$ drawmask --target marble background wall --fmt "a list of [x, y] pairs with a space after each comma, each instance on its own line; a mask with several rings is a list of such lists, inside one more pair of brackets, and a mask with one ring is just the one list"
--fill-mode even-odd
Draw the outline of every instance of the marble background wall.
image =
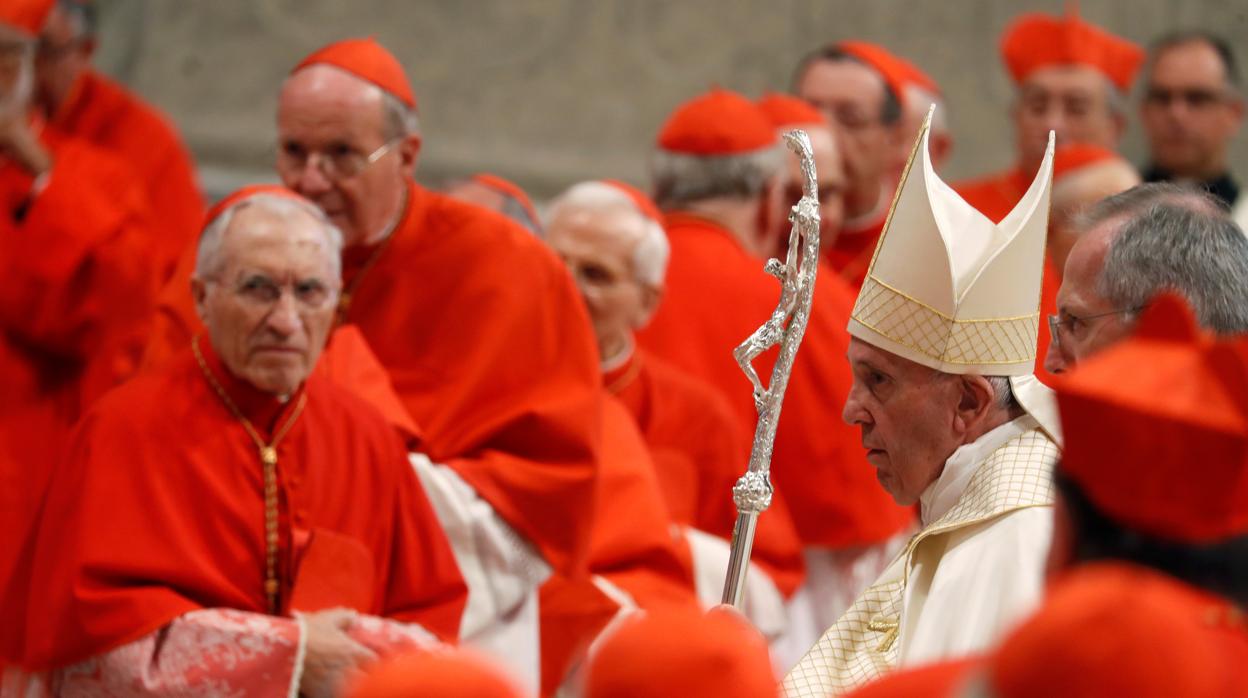
[[[541, 198], [580, 178], [606, 176], [644, 182], [646, 153], [660, 124], [673, 105], [714, 83], [756, 95], [764, 89], [784, 89], [797, 58], [823, 42], [854, 37], [880, 42], [924, 67], [945, 88], [957, 145], [947, 173], [954, 179], [1007, 165], [1012, 158], [1012, 134], [1005, 113], [1012, 93], [996, 49], [1001, 30], [1015, 14], [1029, 10], [1062, 12], [1060, 0], [468, 0], [102, 0], [100, 65], [168, 112], [182, 130], [200, 162], [206, 187], [215, 195], [238, 180], [270, 177], [276, 88], [289, 68], [312, 49], [337, 38], [371, 33], [401, 57], [417, 90], [426, 141], [417, 176], [429, 183], [483, 169], [512, 177]], [[1197, 27], [1217, 31], [1231, 40], [1242, 62], [1248, 63], [1248, 3], [1243, 0], [1083, 0], [1080, 10], [1087, 18], [1142, 43], [1172, 29]], [[1137, 126], [1133, 125], [1124, 149], [1137, 163], [1144, 157]], [[1237, 171], [1248, 177], [1248, 137], [1236, 141]]]

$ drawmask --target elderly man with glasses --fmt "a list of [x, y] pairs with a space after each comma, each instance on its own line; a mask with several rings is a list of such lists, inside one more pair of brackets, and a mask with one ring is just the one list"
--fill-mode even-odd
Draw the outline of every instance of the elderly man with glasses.
[[314, 370], [335, 319], [342, 234], [316, 206], [281, 186], [243, 189], [216, 207], [201, 237], [190, 294], [207, 331], [189, 341], [166, 367], [133, 380], [104, 397], [81, 421], [51, 482], [37, 537], [25, 641], [25, 661], [32, 670], [45, 670], [52, 695], [336, 695], [347, 676], [380, 655], [457, 637], [467, 592], [448, 542], [411, 467], [402, 440], [376, 409]]
[[[336, 321], [356, 327], [383, 368], [403, 413], [420, 428], [421, 471], [444, 525], [462, 525], [457, 553], [471, 592], [462, 630], [465, 639], [477, 640], [503, 626], [519, 628], [523, 637], [499, 642], [500, 654], [525, 673], [536, 664], [536, 656], [522, 657], [537, 645], [533, 630], [538, 611], [537, 588], [553, 573], [583, 579], [599, 458], [602, 387], [594, 335], [577, 289], [561, 262], [535, 236], [501, 215], [418, 186], [413, 175], [422, 144], [413, 89], [399, 60], [373, 39], [346, 39], [316, 50], [294, 67], [278, 93], [276, 172], [285, 185], [314, 202], [345, 235]], [[181, 275], [167, 289], [147, 363], [156, 364], [187, 345], [197, 323], [183, 293], [192, 266], [183, 259]], [[485, 553], [486, 542], [499, 548]]]
[[1080, 233], [1067, 258], [1061, 287], [1057, 295], [1057, 314], [1048, 318], [1052, 336], [1044, 367], [1051, 373], [1061, 373], [1087, 357], [1127, 337], [1134, 326], [1139, 313], [1158, 292], [1172, 290], [1186, 298], [1202, 327], [1223, 335], [1248, 332], [1248, 239], [1228, 217], [1219, 201], [1199, 190], [1166, 183], [1151, 183], [1137, 186], [1099, 202], [1077, 217], [1072, 226]]

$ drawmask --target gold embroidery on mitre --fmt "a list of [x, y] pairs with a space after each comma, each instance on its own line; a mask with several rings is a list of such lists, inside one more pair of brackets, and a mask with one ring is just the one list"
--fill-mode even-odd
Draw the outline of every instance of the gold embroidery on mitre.
[[1013, 317], [957, 320], [890, 286], [874, 276], [868, 276], [862, 286], [851, 316], [853, 320], [887, 338], [933, 359], [947, 364], [968, 365], [1003, 365], [1035, 362], [1039, 312]]

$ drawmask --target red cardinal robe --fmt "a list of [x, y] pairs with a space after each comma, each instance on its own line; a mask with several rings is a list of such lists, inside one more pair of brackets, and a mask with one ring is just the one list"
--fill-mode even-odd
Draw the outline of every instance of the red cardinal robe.
[[844, 280], [850, 289], [855, 292], [860, 288], [868, 270], [886, 219], [881, 218], [861, 229], [842, 229], [837, 235], [833, 243], [823, 249], [823, 257], [829, 267]]
[[87, 70], [77, 80], [66, 99], [49, 118], [50, 124], [66, 135], [82, 139], [124, 160], [138, 178], [146, 193], [152, 211], [160, 224], [149, 239], [147, 254], [156, 256], [161, 282], [168, 278], [183, 251], [193, 243], [203, 223], [204, 201], [196, 180], [194, 163], [191, 155], [166, 117], [115, 82], [93, 70]]
[[[627, 593], [639, 608], [650, 611], [674, 607], [697, 608], [690, 554], [686, 544], [673, 527], [650, 453], [627, 408], [614, 398], [607, 397], [603, 409], [603, 455], [589, 549], [590, 572]], [[572, 580], [557, 574], [540, 589], [541, 667], [542, 695], [550, 695], [561, 685], [570, 667], [583, 658], [591, 643], [621, 608], [589, 580]]]
[[[30, 533], [46, 482], [71, 426], [97, 391], [88, 385], [87, 375], [110, 375], [114, 356], [110, 349], [118, 337], [130, 334], [144, 322], [156, 285], [151, 259], [145, 250], [151, 227], [145, 201], [123, 163], [82, 141], [61, 138], [51, 150], [55, 162], [41, 190], [33, 192], [34, 178], [11, 163], [0, 163], [0, 384], [0, 439], [7, 458], [0, 466], [0, 566], [0, 627], [19, 628], [25, 580], [13, 570], [25, 567], [31, 548]], [[20, 633], [0, 633], [0, 659], [15, 659]]]
[[[773, 480], [788, 503], [795, 526], [804, 545], [838, 548], [884, 542], [911, 522], [912, 511], [896, 506], [878, 483], [861, 447], [858, 432], [841, 421], [840, 413], [853, 380], [845, 355], [849, 341], [844, 291], [819, 279], [803, 344], [797, 356], [779, 422], [772, 463]], [[751, 437], [757, 417], [750, 386], [731, 353], [774, 312], [780, 291], [778, 282], [763, 271], [763, 262], [749, 255], [727, 230], [705, 219], [679, 213], [666, 216], [666, 227], [672, 249], [665, 296], [650, 325], [639, 334], [640, 345], [722, 391]], [[755, 360], [756, 371], [764, 381], [769, 380], [776, 353], [774, 349]]]
[[[39, 530], [29, 610], [27, 661], [35, 669], [69, 664], [144, 637], [185, 613], [219, 607], [265, 614], [265, 520], [263, 470], [256, 445], [212, 388], [189, 348], [162, 371], [136, 378], [99, 401], [76, 428], [67, 456], [53, 478]], [[417, 624], [444, 638], [455, 638], [467, 595], [450, 548], [408, 462], [404, 446], [392, 427], [370, 406], [317, 374], [286, 404], [229, 375], [204, 340], [200, 341], [208, 368], [266, 441], [294, 414], [303, 395], [303, 408], [277, 447], [280, 600], [282, 614], [341, 606]]]
[[[344, 254], [344, 293], [349, 303], [345, 321], [356, 325], [385, 368], [405, 408], [424, 433], [422, 449], [435, 462], [446, 463], [485, 498], [511, 526], [535, 544], [554, 568], [575, 574], [583, 572], [599, 447], [601, 388], [596, 347], [582, 301], [565, 267], [539, 240], [499, 214], [411, 185], [405, 212], [390, 238], [378, 248], [347, 250]], [[188, 291], [195, 260], [188, 254], [161, 295], [144, 364], [158, 366], [199, 327]]]
[[1026, 192], [1031, 183], [1031, 177], [1024, 175], [1020, 168], [1015, 167], [1005, 171], [985, 176], [977, 179], [958, 182], [953, 185], [954, 190], [968, 203], [994, 222], [999, 222], [1010, 212]]
[[[737, 418], [723, 396], [713, 388], [638, 347], [626, 363], [603, 376], [606, 387], [627, 408], [649, 447], [673, 522], [731, 540], [737, 513], [732, 498], [732, 488], [746, 469], [748, 456]], [[789, 596], [802, 582], [804, 569], [801, 546], [782, 496], [775, 496], [767, 514], [758, 520], [752, 558], [763, 566], [782, 593]]]

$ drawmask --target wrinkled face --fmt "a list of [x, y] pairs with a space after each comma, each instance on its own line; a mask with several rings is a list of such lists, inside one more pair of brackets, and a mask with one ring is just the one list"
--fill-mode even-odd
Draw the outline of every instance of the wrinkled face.
[[333, 321], [339, 283], [333, 261], [334, 252], [319, 222], [307, 212], [276, 213], [254, 205], [238, 209], [223, 236], [217, 269], [210, 278], [193, 280], [197, 309], [206, 326], [212, 347], [233, 375], [268, 393], [288, 396], [307, 378], [324, 346]]
[[1050, 130], [1056, 131], [1058, 145], [1073, 143], [1087, 143], [1112, 149], [1116, 147], [1124, 125], [1121, 117], [1113, 113], [1108, 94], [1113, 87], [1103, 75], [1094, 69], [1083, 66], [1054, 66], [1036, 70], [1020, 85], [1018, 99], [1013, 109], [1018, 148], [1022, 164], [1030, 174], [1043, 159]]
[[[831, 128], [815, 125], [803, 125], [799, 127], [806, 132], [810, 138], [816, 170], [820, 211], [820, 242], [823, 247], [830, 246], [834, 241], [844, 219], [844, 202], [846, 178], [839, 148]], [[803, 178], [800, 167], [800, 161], [794, 153], [786, 150], [788, 173], [784, 200], [787, 211], [801, 199]], [[780, 222], [777, 238], [780, 243], [780, 254], [784, 253], [790, 227], [787, 217]]]
[[881, 120], [886, 91], [884, 80], [871, 68], [853, 61], [813, 61], [797, 83], [797, 95], [822, 111], [833, 125], [841, 147], [848, 188], [845, 197], [846, 214], [852, 217], [868, 213], [878, 204], [885, 177], [889, 173], [896, 135], [895, 125], [885, 125]]
[[1203, 42], [1195, 41], [1168, 48], [1157, 56], [1150, 74], [1145, 97], [1140, 111], [1153, 163], [1179, 176], [1204, 178], [1218, 175], [1226, 165], [1226, 151], [1242, 120], [1243, 105], [1231, 91], [1223, 65], [1213, 47]]
[[58, 3], [53, 6], [43, 30], [37, 54], [36, 71], [40, 98], [55, 105], [65, 98], [81, 73], [89, 67], [95, 43], [93, 38], [77, 36], [72, 18]]
[[276, 169], [284, 184], [316, 203], [343, 232], [347, 246], [374, 243], [401, 212], [405, 190], [419, 150], [420, 139], [413, 135], [387, 141], [382, 92], [376, 87], [332, 66], [314, 65], [299, 71], [286, 80], [280, 95], [277, 120], [278, 146]]
[[639, 215], [626, 209], [595, 210], [585, 207], [568, 206], [556, 212], [546, 228], [546, 240], [553, 250], [564, 260], [585, 300], [603, 358], [611, 358], [628, 343], [634, 330], [646, 325], [657, 303], [660, 290], [642, 283], [635, 276], [633, 255], [640, 240], [644, 222]]
[[928, 486], [939, 477], [948, 458], [961, 443], [955, 420], [960, 394], [958, 379], [879, 349], [852, 337], [847, 355], [855, 379], [843, 410], [843, 420], [861, 429], [862, 444], [882, 486], [902, 506], [913, 505]]
[[1122, 219], [1111, 219], [1100, 224], [1079, 237], [1070, 251], [1056, 301], [1059, 320], [1057, 334], [1052, 338], [1045, 360], [1045, 369], [1051, 373], [1064, 372], [1089, 356], [1125, 338], [1134, 326], [1134, 314], [1122, 313], [1098, 292], [1097, 285], [1110, 243], [1123, 224]]

